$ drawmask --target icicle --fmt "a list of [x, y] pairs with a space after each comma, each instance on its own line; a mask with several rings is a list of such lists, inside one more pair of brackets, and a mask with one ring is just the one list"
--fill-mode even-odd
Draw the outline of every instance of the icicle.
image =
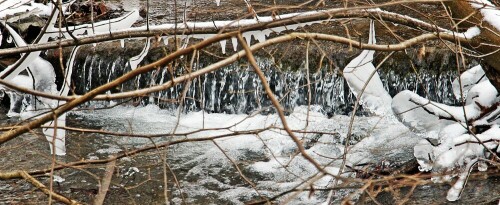
[[251, 44], [250, 45], [252, 37], [252, 32], [244, 32], [242, 35], [245, 39], [248, 46], [252, 45]]
[[223, 54], [226, 54], [226, 40], [222, 40], [220, 41], [221, 49]]
[[220, 6], [220, 0], [215, 0], [217, 6]]
[[71, 76], [73, 71], [74, 63], [74, 62], [76, 58], [79, 47], [80, 46], [76, 46], [72, 51], [69, 59], [66, 66], [67, 68], [66, 75], [64, 79], [63, 86], [60, 91], [59, 94], [62, 96], [67, 96], [69, 92], [69, 88], [71, 83]]
[[3, 36], [0, 32], [0, 47], [2, 44]]
[[112, 77], [110, 77], [112, 73], [115, 73], [116, 67], [116, 61], [120, 59], [119, 57], [112, 63], [111, 70], [111, 71], [109, 75], [107, 83], [108, 82], [110, 82], [110, 78]]
[[270, 37], [269, 36], [273, 31], [269, 29], [265, 29], [263, 30], [262, 31], [263, 35], [264, 33], [264, 38]]
[[278, 27], [270, 29], [271, 31], [277, 33], [275, 34], [279, 34], [283, 31], [288, 30], [284, 27]]
[[256, 32], [252, 32], [252, 33], [254, 37], [254, 39], [258, 40], [261, 43], [266, 41], [266, 34], [264, 32], [260, 31], [254, 31]]
[[233, 37], [232, 39], [231, 37], [233, 48], [233, 49], [236, 53], [238, 45], [237, 39]]
[[12, 43], [13, 39], [12, 36], [8, 36], [7, 41], [6, 39], [7, 43]]
[[375, 31], [374, 21], [372, 20], [371, 19], [370, 24], [369, 39], [368, 44], [376, 44]]
[[191, 35], [192, 38], [201, 39], [205, 40], [213, 37], [217, 35], [214, 34], [194, 34], [196, 35]]
[[290, 25], [286, 26], [286, 30], [297, 30], [295, 29], [299, 28], [300, 24], [292, 24], [294, 25]]
[[124, 48], [125, 44], [125, 40], [123, 39], [121, 39], [120, 42], [121, 48]]

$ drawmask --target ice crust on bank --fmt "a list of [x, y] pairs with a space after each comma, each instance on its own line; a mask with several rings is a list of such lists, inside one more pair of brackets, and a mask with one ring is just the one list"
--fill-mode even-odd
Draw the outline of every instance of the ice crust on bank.
[[[45, 60], [39, 57], [41, 51], [32, 52], [28, 54], [21, 54], [24, 56], [0, 73], [1, 74], [12, 71], [3, 79], [22, 87], [57, 95], [66, 96], [68, 95], [74, 61], [79, 47], [77, 46], [73, 50], [67, 64], [67, 69], [62, 88], [58, 91], [55, 82], [55, 71], [52, 65]], [[11, 106], [8, 113], [9, 117], [21, 115], [22, 118], [29, 118], [38, 114], [44, 109], [52, 109], [65, 103], [55, 100], [51, 100], [40, 97], [35, 98], [13, 91], [2, 86], [2, 88], [11, 99]], [[137, 9], [121, 17], [100, 22], [95, 23], [93, 28], [88, 24], [71, 27], [73, 35], [85, 35], [106, 32], [115, 29], [117, 30], [129, 28], [139, 17]], [[0, 7], [2, 11], [0, 18], [4, 18], [7, 15], [23, 12], [33, 12], [33, 14], [50, 16], [52, 12], [53, 8], [52, 4], [46, 5], [41, 4], [30, 1], [8, 1], [1, 2]], [[56, 155], [65, 155], [65, 129], [44, 128], [43, 131], [50, 144], [51, 153], [54, 151]], [[69, 38], [70, 37], [66, 30], [61, 30], [55, 27], [55, 23], [59, 14], [57, 9], [54, 14], [48, 21], [48, 26], [46, 32], [40, 37], [36, 43], [45, 43], [51, 38], [56, 38], [60, 37], [60, 33]], [[28, 46], [21, 36], [2, 20], [2, 24], [10, 33], [9, 39], [13, 40], [17, 47]], [[65, 126], [66, 113], [57, 118], [56, 122], [52, 121], [44, 124], [46, 126]], [[68, 6], [75, 1], [71, 1], [62, 5], [63, 13]], [[18, 74], [27, 69], [30, 77], [23, 76]], [[55, 145], [55, 152], [53, 146], [53, 145]]]

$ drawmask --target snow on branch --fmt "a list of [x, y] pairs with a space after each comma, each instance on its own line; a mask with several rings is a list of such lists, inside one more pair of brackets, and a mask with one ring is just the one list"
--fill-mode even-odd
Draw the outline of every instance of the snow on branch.
[[495, 27], [499, 32], [500, 30], [500, 10], [488, 0], [470, 0], [469, 2], [472, 6], [473, 7], [479, 10], [484, 18], [483, 20], [487, 22], [491, 25]]

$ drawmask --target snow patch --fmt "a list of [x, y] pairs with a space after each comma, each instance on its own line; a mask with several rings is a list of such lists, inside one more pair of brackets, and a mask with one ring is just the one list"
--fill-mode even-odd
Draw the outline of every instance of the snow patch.
[[485, 0], [472, 0], [468, 2], [474, 7], [474, 8], [479, 9], [485, 21], [486, 21], [497, 29], [497, 31], [500, 31], [500, 10], [496, 8], [497, 7], [490, 2], [491, 1]]

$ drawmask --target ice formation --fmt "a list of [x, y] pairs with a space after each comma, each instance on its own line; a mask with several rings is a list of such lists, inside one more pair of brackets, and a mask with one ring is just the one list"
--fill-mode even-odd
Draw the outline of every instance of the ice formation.
[[226, 54], [226, 42], [228, 41], [224, 40], [221, 40], [220, 42], [221, 50], [223, 54]]
[[[23, 94], [11, 89], [7, 88], [2, 85], [0, 87], [1, 93], [1, 97], [4, 97], [4, 94], [8, 96], [10, 101], [10, 105], [9, 110], [7, 114], [8, 117], [15, 117], [20, 115], [18, 114], [22, 111], [23, 103], [24, 101], [25, 103], [25, 99]], [[32, 89], [33, 87], [33, 82], [31, 77], [24, 75], [19, 75], [14, 77], [10, 82], [20, 87], [28, 89]]]
[[[464, 106], [451, 106], [431, 101], [407, 90], [401, 92], [392, 99], [384, 88], [375, 68], [372, 63], [374, 51], [363, 50], [360, 55], [352, 60], [344, 69], [344, 76], [352, 92], [357, 96], [362, 92], [360, 101], [367, 108], [376, 114], [381, 115], [387, 114], [392, 112], [401, 122], [423, 138], [414, 148], [414, 154], [420, 166], [420, 171], [431, 171], [437, 174], [446, 174], [442, 176], [434, 176], [433, 181], [445, 181], [450, 180], [459, 172], [459, 178], [448, 194], [447, 199], [451, 201], [458, 200], [462, 189], [474, 163], [481, 159], [486, 159], [494, 152], [498, 153], [499, 148], [500, 130], [500, 98], [495, 87], [488, 81], [480, 65], [476, 66], [465, 72], [453, 82], [453, 92], [457, 99], [464, 99]], [[370, 38], [369, 43], [375, 43], [373, 21], [370, 25]], [[472, 28], [463, 36], [472, 37], [479, 33], [477, 28]]]
[[[360, 55], [355, 58], [347, 64], [343, 71], [343, 75], [347, 82], [351, 90], [357, 97], [361, 94], [360, 99], [361, 104], [367, 109], [378, 115], [384, 115], [391, 112], [390, 104], [392, 100], [391, 96], [387, 93], [373, 64], [374, 50], [363, 50]], [[369, 44], [376, 44], [375, 33], [375, 29], [373, 21], [370, 22]]]
[[[461, 83], [454, 82], [454, 93], [457, 98], [462, 99], [462, 92], [466, 105], [462, 107], [454, 107], [430, 101], [408, 91], [401, 92], [392, 99], [384, 88], [372, 62], [374, 51], [364, 50], [361, 54], [350, 62], [344, 70], [344, 76], [355, 95], [360, 94], [363, 106], [381, 116], [391, 112], [390, 104], [395, 115], [408, 127], [425, 138], [414, 147], [414, 154], [420, 165], [421, 170], [439, 173], [458, 169], [460, 173], [459, 179], [449, 192], [447, 199], [452, 200], [458, 199], [466, 177], [477, 160], [488, 157], [489, 153], [485, 151], [485, 147], [477, 142], [481, 140], [486, 148], [498, 152], [499, 128], [500, 123], [497, 92], [486, 78], [482, 77], [484, 72], [480, 67], [475, 67], [461, 76]], [[47, 63], [39, 57], [39, 52], [33, 52], [6, 70], [17, 67], [6, 79], [22, 87], [63, 95], [68, 95], [70, 78], [77, 46], [73, 51], [67, 66], [68, 70], [63, 88], [55, 92], [53, 82], [53, 68], [48, 66], [36, 67]], [[267, 162], [254, 163], [251, 167], [262, 172], [266, 172], [284, 178], [289, 175], [282, 170], [275, 172], [280, 163], [286, 162], [291, 164], [290, 168], [301, 174], [308, 175], [316, 171], [301, 158], [289, 158], [285, 156], [294, 152], [294, 145], [286, 134], [274, 131], [261, 136], [268, 142], [271, 153], [281, 155]], [[382, 147], [393, 150], [395, 144], [404, 147], [415, 144], [414, 139], [401, 124], [384, 123], [398, 128], [389, 132], [385, 129], [374, 130], [374, 134], [356, 145], [348, 156], [348, 164], [352, 165], [376, 161], [366, 149], [372, 146], [378, 150]], [[139, 17], [138, 11], [134, 10], [121, 17], [102, 22], [96, 22], [93, 29], [89, 24], [69, 27], [77, 37], [124, 31], [144, 30], [144, 27], [129, 28]], [[185, 22], [178, 24], [166, 24], [149, 27], [150, 29], [193, 28], [221, 28], [227, 26], [243, 26], [299, 16], [313, 15], [323, 11], [306, 12], [232, 21], [200, 22]], [[191, 113], [181, 124], [184, 130], [192, 130], [199, 122], [204, 128], [211, 123], [215, 126], [236, 124], [249, 115], [210, 115], [212, 121], [200, 123], [201, 113]], [[239, 159], [244, 157], [241, 150], [256, 150], [255, 144], [261, 143], [261, 139], [239, 136], [218, 141], [224, 147], [231, 148], [230, 154]], [[29, 6], [25, 5], [30, 0], [7, 0], [0, 3], [1, 19], [11, 12], [35, 10], [40, 14], [49, 15], [51, 10], [34, 3]], [[261, 43], [272, 32], [280, 32], [284, 30], [292, 30], [319, 21], [291, 25], [258, 31], [248, 31], [243, 34], [250, 45], [252, 37]], [[257, 128], [277, 124], [277, 116], [254, 116], [245, 123], [240, 123], [235, 130]], [[485, 0], [477, 0], [471, 4], [480, 10], [487, 21], [498, 29], [498, 10], [491, 9], [491, 3]], [[339, 127], [331, 128], [332, 124], [349, 120], [345, 119], [330, 120], [320, 113], [306, 112], [314, 115], [311, 130], [319, 130], [332, 129], [343, 132]], [[44, 129], [48, 141], [56, 140], [56, 154], [64, 154], [64, 130]], [[218, 150], [214, 149], [208, 151], [203, 147], [203, 154], [194, 159], [193, 162], [220, 162], [222, 158]], [[333, 148], [325, 145], [315, 145], [307, 152], [338, 156], [342, 155], [340, 147]], [[305, 123], [295, 119], [305, 119], [304, 112], [298, 108], [289, 117], [293, 129], [301, 129], [305, 128]], [[39, 42], [46, 42], [49, 37], [59, 37], [60, 31], [54, 25], [55, 17], [49, 20], [50, 26]], [[149, 38], [141, 54], [129, 60], [130, 68], [135, 69], [149, 50]], [[11, 37], [17, 46], [27, 46], [8, 25], [4, 25], [11, 33]], [[23, 96], [9, 89], [6, 94], [13, 96], [15, 106], [21, 106]], [[466, 37], [473, 37], [479, 34], [478, 28], [473, 27], [462, 35]], [[41, 99], [43, 103], [50, 108], [61, 105], [62, 102]], [[34, 83], [29, 76], [17, 75], [28, 67], [33, 70]], [[45, 124], [64, 126], [66, 116], [62, 115], [56, 121]], [[371, 21], [369, 43], [375, 44], [375, 28]], [[327, 143], [331, 136], [326, 135], [316, 140]], [[232, 38], [233, 50], [237, 50], [237, 38]], [[325, 185], [330, 179], [319, 180], [319, 185]], [[484, 114], [483, 109], [495, 107], [494, 110]], [[318, 155], [314, 155], [317, 160], [329, 161]], [[62, 35], [68, 39], [69, 34], [63, 29]], [[161, 127], [176, 120], [161, 122]], [[208, 34], [191, 37], [207, 38]], [[474, 129], [477, 134], [469, 134], [469, 129]], [[44, 69], [52, 70], [48, 72], [36, 72]], [[206, 164], [199, 163], [201, 171]], [[220, 44], [225, 51], [225, 41]], [[164, 42], [168, 44], [168, 38], [164, 38]], [[337, 167], [327, 167], [332, 171]], [[195, 134], [189, 137], [201, 137]], [[191, 174], [198, 174], [195, 169]], [[120, 115], [128, 114], [122, 111]]]
[[[145, 44], [143, 50], [138, 55], [131, 57], [129, 61], [129, 65], [131, 69], [131, 70], [135, 70], [137, 67], [142, 61], [145, 58], [149, 51], [151, 43], [149, 38], [146, 38], [145, 40]], [[167, 42], [168, 42], [168, 39], [164, 41]]]
[[[68, 85], [72, 70], [72, 65], [67, 73], [66, 71], [65, 81], [62, 89], [59, 92], [55, 83], [56, 77], [54, 68], [49, 62], [39, 57], [40, 51], [25, 54], [15, 63], [9, 66], [3, 71], [0, 74], [6, 74], [5, 80], [24, 88], [45, 92], [51, 94], [67, 95], [69, 90]], [[39, 97], [28, 96], [6, 88], [2, 86], [2, 90], [10, 97], [11, 105], [8, 114], [10, 117], [19, 115], [23, 118], [28, 118], [33, 116], [47, 108], [52, 109], [62, 104], [57, 101]], [[50, 143], [51, 154], [53, 152], [57, 155], [65, 155], [65, 129], [59, 129], [55, 130], [52, 128], [44, 128], [43, 131], [48, 141], [50, 142], [54, 141], [54, 144]], [[13, 7], [16, 14], [18, 8], [27, 9], [34, 7], [35, 9], [43, 11], [42, 14], [49, 15], [52, 11], [52, 7], [41, 4], [31, 3], [31, 7], [26, 8], [26, 5], [14, 4], [5, 6], [9, 12]], [[50, 37], [57, 35], [49, 32], [57, 30], [53, 27], [58, 15], [57, 9], [48, 23], [47, 33], [42, 34], [37, 40], [37, 44], [47, 42]], [[21, 36], [8, 25], [3, 22], [1, 23], [8, 31], [16, 46], [28, 46]], [[57, 126], [65, 126], [65, 113], [57, 118]], [[19, 73], [27, 69], [29, 76], [20, 75]], [[45, 124], [45, 126], [55, 126], [55, 122], [52, 121]], [[71, 57], [68, 63], [73, 63], [74, 59], [74, 52]], [[0, 7], [4, 8], [3, 3], [9, 4], [11, 1], [1, 3]], [[69, 4], [63, 5], [63, 11], [66, 9]], [[53, 147], [55, 145], [55, 150]]]
[[[460, 75], [460, 78], [455, 79], [452, 84], [453, 88], [453, 93], [456, 98], [460, 100], [462, 99], [462, 97], [467, 100], [467, 95], [470, 89], [475, 85], [481, 82], [486, 81], [488, 80], [486, 76], [484, 71], [480, 65], [477, 65], [466, 71]], [[466, 104], [468, 104], [467, 101]], [[459, 85], [461, 84], [462, 86]]]
[[[466, 97], [465, 106], [449, 106], [427, 100], [409, 91], [404, 91], [396, 95], [393, 100], [392, 106], [394, 113], [402, 123], [409, 127], [414, 131], [421, 134], [423, 138], [414, 149], [414, 155], [419, 163], [421, 171], [431, 171], [437, 174], [432, 180], [439, 182], [451, 180], [458, 170], [459, 179], [449, 192], [447, 199], [451, 201], [458, 200], [464, 181], [471, 169], [470, 162], [488, 158], [499, 151], [500, 127], [500, 98], [497, 91], [485, 77], [481, 66], [476, 66], [459, 76], [462, 82], [461, 87], [455, 79], [454, 86], [454, 93], [457, 98]], [[446, 174], [440, 177], [439, 174]], [[462, 95], [460, 91], [465, 91]]]

